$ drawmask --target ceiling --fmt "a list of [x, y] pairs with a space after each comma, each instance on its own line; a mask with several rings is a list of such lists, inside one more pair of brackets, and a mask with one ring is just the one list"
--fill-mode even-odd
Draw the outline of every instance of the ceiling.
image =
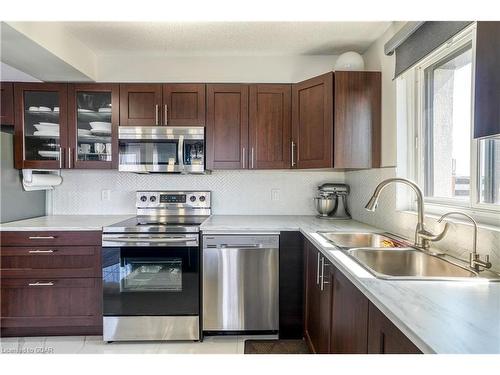
[[142, 54], [172, 56], [188, 56], [229, 55], [234, 56], [257, 55], [332, 55], [352, 50], [362, 53], [390, 26], [391, 22], [164, 22], [58, 22], [61, 31], [70, 34], [84, 44], [97, 55], [129, 55]]

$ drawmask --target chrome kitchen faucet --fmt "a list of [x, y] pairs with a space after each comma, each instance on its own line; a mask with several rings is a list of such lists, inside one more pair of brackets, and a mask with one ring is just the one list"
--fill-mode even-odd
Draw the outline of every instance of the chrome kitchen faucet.
[[417, 202], [418, 222], [415, 231], [415, 246], [427, 250], [429, 249], [431, 241], [438, 241], [442, 239], [448, 230], [449, 224], [445, 223], [445, 227], [441, 233], [437, 235], [434, 234], [425, 229], [424, 220], [424, 203], [423, 194], [420, 188], [413, 182], [407, 179], [401, 178], [390, 178], [381, 182], [376, 188], [372, 196], [364, 208], [373, 212], [377, 208], [379, 197], [383, 189], [388, 185], [392, 183], [397, 183], [397, 182], [405, 184], [409, 186], [415, 191], [417, 198]]

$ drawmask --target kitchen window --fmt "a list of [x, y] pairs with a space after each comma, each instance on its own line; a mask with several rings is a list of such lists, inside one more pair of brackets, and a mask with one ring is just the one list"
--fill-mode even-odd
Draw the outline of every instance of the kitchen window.
[[[473, 131], [474, 49], [475, 29], [473, 25], [462, 32], [398, 79], [397, 86], [399, 130], [407, 140], [407, 155], [398, 154], [399, 164], [406, 164], [403, 174], [407, 177], [416, 181], [424, 192], [428, 212], [440, 214], [453, 208], [471, 213], [480, 221], [498, 225], [498, 212], [500, 208], [500, 138], [473, 140]], [[400, 190], [397, 195], [403, 195], [407, 208], [413, 206], [411, 198]], [[398, 196], [398, 202], [403, 201]]]

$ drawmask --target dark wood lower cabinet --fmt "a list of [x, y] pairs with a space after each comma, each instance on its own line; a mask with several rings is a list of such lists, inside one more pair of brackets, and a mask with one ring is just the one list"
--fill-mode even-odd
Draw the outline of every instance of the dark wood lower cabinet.
[[279, 280], [279, 335], [280, 339], [300, 339], [303, 337], [304, 322], [304, 295], [303, 291], [304, 285], [304, 264], [303, 237], [300, 232], [287, 232], [280, 232]]
[[304, 335], [310, 349], [313, 353], [320, 354], [325, 354], [329, 353], [330, 339], [329, 333], [330, 329], [331, 303], [331, 269], [333, 266], [329, 264], [319, 251], [311, 243], [306, 242], [305, 250], [307, 258], [306, 275], [306, 314]]
[[421, 354], [422, 352], [381, 312], [374, 305], [370, 303], [369, 308], [368, 339], [368, 353], [373, 354]]
[[310, 349], [313, 353], [350, 354], [383, 353], [394, 354], [398, 353], [412, 354], [421, 352], [384, 314], [380, 312], [356, 286], [339, 270], [329, 263], [322, 253], [318, 251], [312, 243], [304, 238], [305, 276], [305, 307], [304, 336]]
[[362, 354], [367, 353], [368, 319], [368, 299], [338, 270], [333, 271], [333, 281], [331, 329], [330, 334], [331, 338], [330, 345], [330, 352], [338, 354]]
[[45, 279], [35, 278], [2, 278], [1, 283], [2, 301], [1, 314], [2, 335], [18, 335], [18, 328], [25, 332], [32, 327], [30, 334], [51, 334], [51, 328], [58, 328], [60, 333], [65, 326], [65, 335], [74, 332], [81, 332], [81, 327], [87, 327], [89, 333], [98, 332], [101, 321], [101, 281], [97, 278], [71, 278], [63, 279], [49, 278]]
[[305, 320], [304, 335], [308, 345], [313, 353], [318, 353], [320, 331], [319, 330], [320, 310], [319, 305], [320, 296], [319, 285], [319, 270], [320, 254], [310, 242], [306, 241], [305, 246], [306, 270], [306, 279], [305, 298], [306, 302], [305, 313]]
[[102, 333], [102, 296], [100, 232], [1, 232], [2, 245], [0, 249], [1, 267], [1, 336], [70, 335], [90, 335]]

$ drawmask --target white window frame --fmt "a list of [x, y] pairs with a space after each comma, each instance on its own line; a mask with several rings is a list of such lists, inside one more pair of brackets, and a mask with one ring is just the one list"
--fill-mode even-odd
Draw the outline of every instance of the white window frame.
[[[398, 174], [416, 181], [420, 188], [424, 186], [424, 177], [425, 123], [424, 111], [425, 101], [425, 80], [424, 73], [426, 68], [439, 61], [448, 55], [462, 48], [468, 44], [472, 43], [472, 71], [471, 136], [470, 159], [471, 163], [470, 170], [470, 199], [466, 201], [450, 198], [425, 197], [426, 209], [427, 213], [439, 215], [449, 211], [458, 209], [471, 215], [479, 222], [499, 226], [500, 205], [480, 202], [479, 191], [480, 156], [479, 141], [473, 138], [474, 110], [475, 60], [476, 34], [476, 23], [468, 27], [421, 61], [401, 77], [406, 81], [403, 91], [406, 91], [406, 95], [398, 95], [398, 100], [407, 100], [404, 104], [404, 118], [399, 127], [400, 132], [404, 125], [407, 136], [407, 154], [405, 158], [398, 157], [403, 164], [403, 168], [398, 168]], [[398, 189], [398, 208], [415, 210], [415, 204], [412, 196], [403, 190]], [[402, 108], [400, 103], [397, 108]]]

